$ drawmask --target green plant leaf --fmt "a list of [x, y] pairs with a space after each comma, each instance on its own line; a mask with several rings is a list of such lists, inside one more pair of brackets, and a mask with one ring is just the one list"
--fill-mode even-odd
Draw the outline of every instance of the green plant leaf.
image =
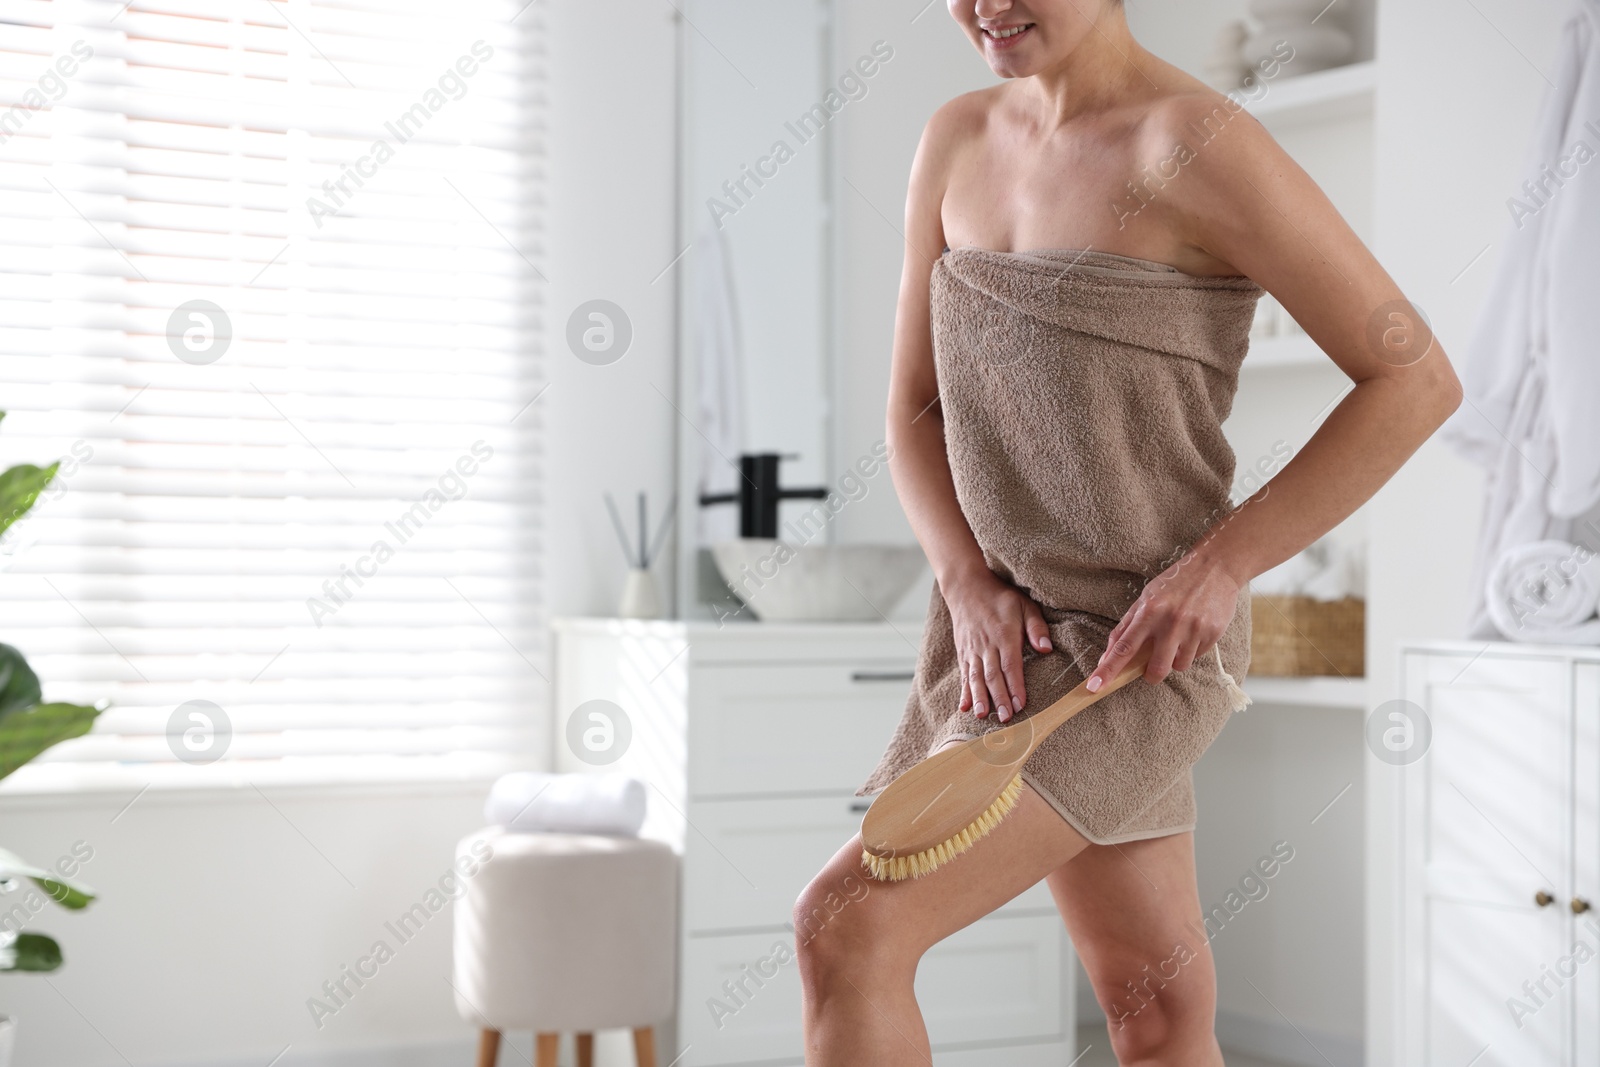
[[19, 650], [10, 645], [0, 644], [0, 721], [15, 712], [35, 706], [41, 702], [42, 694], [39, 680]]
[[5, 881], [18, 877], [26, 877], [33, 881], [53, 900], [72, 911], [82, 909], [96, 898], [96, 892], [86, 884], [62, 877], [58, 873], [32, 865], [14, 853], [0, 848], [0, 881]]
[[0, 720], [0, 778], [4, 778], [45, 750], [58, 743], [87, 733], [101, 709], [93, 707], [63, 703], [46, 703], [16, 712]]
[[0, 972], [50, 972], [59, 968], [64, 960], [60, 948], [54, 939], [43, 934], [21, 933], [0, 939]]
[[0, 473], [0, 533], [4, 532], [33, 506], [41, 493], [58, 471], [59, 463], [53, 463], [48, 467], [42, 468], [29, 464], [14, 466]]

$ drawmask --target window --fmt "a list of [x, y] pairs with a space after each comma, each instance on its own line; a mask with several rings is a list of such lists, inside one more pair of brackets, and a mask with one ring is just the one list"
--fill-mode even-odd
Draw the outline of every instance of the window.
[[491, 774], [529, 753], [545, 699], [537, 493], [540, 374], [541, 15], [518, 0], [323, 2], [318, 0], [8, 0], [0, 21], [0, 400], [0, 462], [63, 462], [56, 483], [0, 546], [0, 639], [22, 648], [42, 678], [47, 699], [112, 703], [91, 734], [63, 745], [10, 778], [7, 790]]

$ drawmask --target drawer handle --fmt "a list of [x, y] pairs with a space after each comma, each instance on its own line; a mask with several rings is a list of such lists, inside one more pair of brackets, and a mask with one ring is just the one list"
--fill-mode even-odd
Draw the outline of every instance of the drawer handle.
[[913, 669], [903, 671], [853, 671], [850, 676], [852, 682], [876, 682], [913, 681], [916, 675]]
[[1573, 914], [1582, 914], [1591, 910], [1591, 904], [1586, 900], [1580, 897], [1574, 897], [1570, 904], [1570, 908]]
[[851, 801], [849, 808], [851, 813], [864, 813], [868, 811], [872, 802], [870, 799]]
[[1545, 890], [1540, 890], [1535, 894], [1534, 899], [1535, 904], [1542, 908], [1548, 906], [1554, 902], [1554, 896]]

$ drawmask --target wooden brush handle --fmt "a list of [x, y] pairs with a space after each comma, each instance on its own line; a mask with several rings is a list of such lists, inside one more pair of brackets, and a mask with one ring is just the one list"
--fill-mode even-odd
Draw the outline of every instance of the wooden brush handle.
[[1029, 755], [1055, 730], [1080, 711], [1133, 681], [1144, 673], [1153, 650], [1148, 643], [1136, 652], [1133, 658], [1113, 677], [1107, 680], [1097, 692], [1090, 692], [1086, 687], [1087, 679], [1043, 710], [1031, 716], [1017, 726], [1026, 726], [1031, 723], [1031, 738], [1026, 749]]

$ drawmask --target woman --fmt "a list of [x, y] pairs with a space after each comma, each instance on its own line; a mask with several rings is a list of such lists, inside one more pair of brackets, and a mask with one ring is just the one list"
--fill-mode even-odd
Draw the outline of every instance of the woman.
[[[864, 791], [876, 791], [929, 752], [1046, 705], [1085, 677], [1094, 689], [1146, 649], [1145, 678], [1111, 695], [1054, 733], [1021, 770], [1028, 786], [1012, 814], [968, 852], [921, 879], [880, 884], [842, 909], [817, 910], [862, 875], [860, 838], [845, 844], [798, 901], [809, 1065], [928, 1064], [930, 1046], [912, 991], [916, 964], [927, 948], [1046, 879], [1107, 1016], [1120, 1064], [1195, 1066], [1223, 1063], [1213, 1032], [1215, 981], [1195, 883], [1191, 765], [1227, 721], [1248, 656], [1248, 580], [1307, 546], [1366, 501], [1459, 404], [1460, 389], [1447, 361], [1392, 281], [1309, 178], [1247, 113], [1137, 45], [1117, 0], [948, 0], [951, 13], [1003, 83], [948, 102], [928, 122], [911, 173], [888, 410], [893, 480], [937, 579], [915, 685], [898, 733]], [[1234, 458], [1221, 437], [1256, 300], [1270, 291], [1355, 384], [1306, 445], [1248, 502], [1228, 505]], [[1140, 986], [1139, 1011], [1128, 1003], [1130, 984], [1177, 960], [1182, 976]]]

